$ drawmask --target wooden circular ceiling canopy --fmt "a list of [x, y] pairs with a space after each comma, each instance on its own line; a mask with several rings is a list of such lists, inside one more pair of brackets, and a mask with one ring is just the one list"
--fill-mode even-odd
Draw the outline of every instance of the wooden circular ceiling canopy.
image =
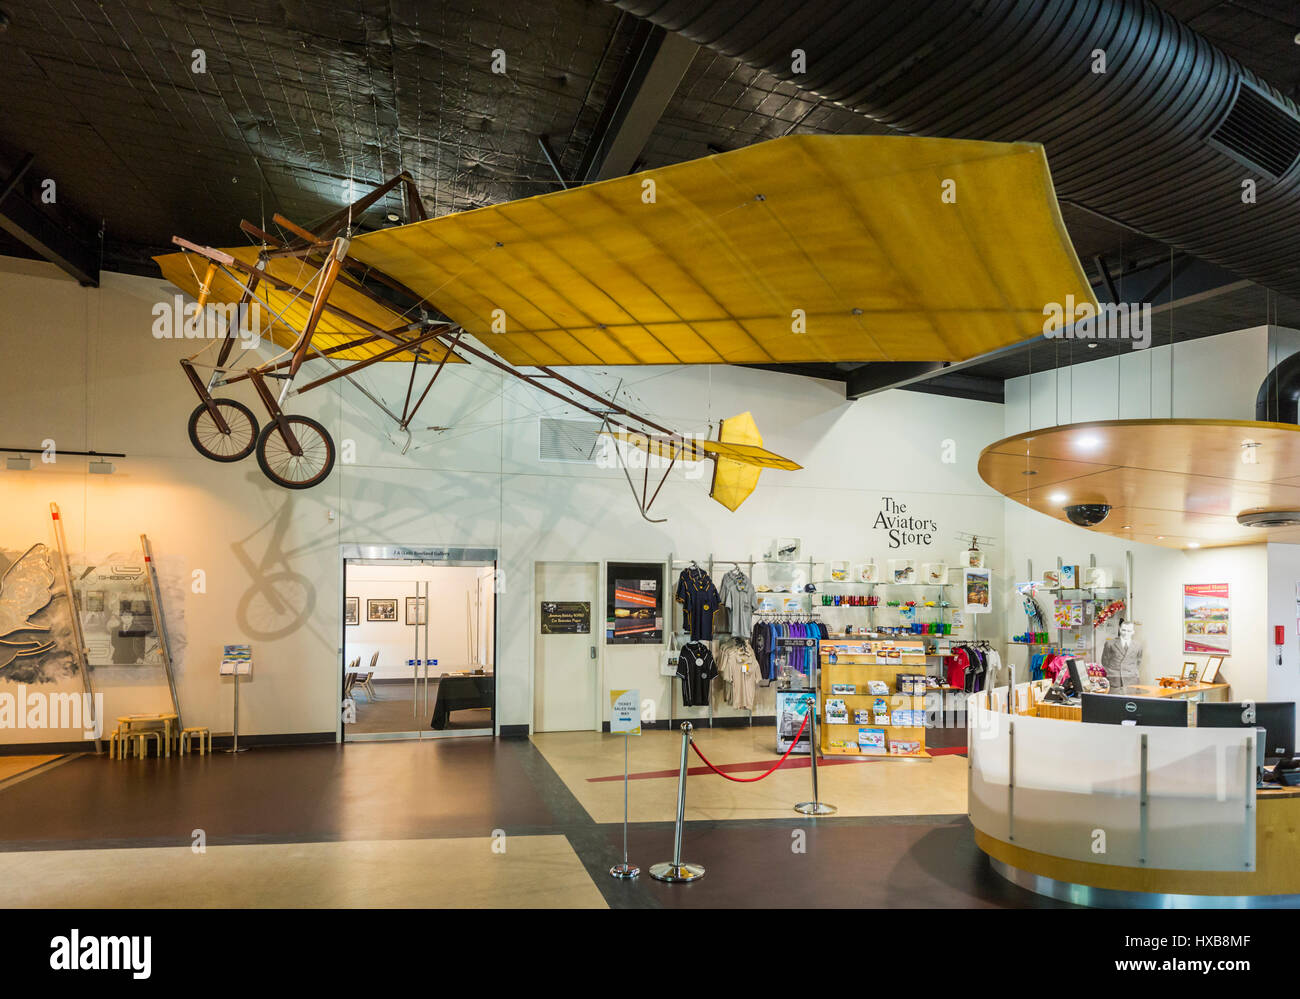
[[997, 491], [1037, 511], [1067, 522], [1064, 506], [1099, 502], [1113, 507], [1104, 521], [1089, 530], [1117, 537], [1174, 548], [1212, 547], [1267, 542], [1300, 543], [1300, 526], [1261, 529], [1238, 525], [1236, 515], [1252, 509], [1300, 509], [1300, 427], [1288, 424], [1242, 421], [1152, 419], [1092, 422], [1040, 429], [998, 441], [982, 451], [978, 467], [982, 479]]

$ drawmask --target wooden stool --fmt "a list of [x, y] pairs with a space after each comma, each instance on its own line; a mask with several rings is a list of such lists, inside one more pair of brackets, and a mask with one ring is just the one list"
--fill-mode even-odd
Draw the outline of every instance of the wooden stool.
[[207, 727], [192, 726], [183, 728], [180, 734], [180, 752], [183, 756], [189, 749], [192, 741], [196, 741], [199, 754], [211, 753], [211, 733]]
[[127, 738], [136, 743], [138, 755], [143, 760], [148, 754], [148, 743], [150, 739], [154, 740], [156, 751], [159, 756], [163, 755], [162, 743], [163, 739], [163, 732], [155, 729], [134, 731], [128, 734]]

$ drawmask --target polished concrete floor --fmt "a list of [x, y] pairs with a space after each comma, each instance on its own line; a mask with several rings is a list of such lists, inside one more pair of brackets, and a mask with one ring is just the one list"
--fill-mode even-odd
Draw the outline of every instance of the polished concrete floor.
[[[111, 762], [102, 757], [81, 756], [0, 789], [0, 878], [11, 906], [156, 906], [703, 907], [1019, 907], [1051, 904], [1005, 882], [990, 870], [961, 812], [897, 815], [883, 790], [862, 793], [881, 802], [878, 812], [811, 819], [764, 804], [748, 816], [744, 792], [784, 795], [737, 784], [734, 812], [707, 784], [722, 778], [693, 774], [687, 792], [703, 809], [687, 822], [684, 860], [704, 864], [709, 873], [697, 884], [672, 886], [642, 876], [631, 883], [610, 879], [607, 869], [621, 858], [622, 830], [601, 790], [592, 798], [588, 786], [621, 790], [622, 752], [619, 736], [593, 736], [584, 773], [562, 739], [500, 740], [488, 738], [254, 749], [245, 754]], [[632, 782], [632, 799], [643, 803], [630, 830], [630, 858], [644, 869], [671, 856], [673, 832], [651, 788], [675, 788], [675, 780], [652, 775]], [[943, 769], [965, 764], [955, 759], [921, 765], [899, 762], [832, 766], [841, 802], [853, 802], [851, 781], [949, 780]], [[671, 733], [648, 733], [635, 751], [651, 775], [673, 740]], [[731, 746], [700, 740], [728, 763], [752, 762], [742, 740]], [[771, 777], [791, 780], [790, 793], [806, 788], [806, 768]]]

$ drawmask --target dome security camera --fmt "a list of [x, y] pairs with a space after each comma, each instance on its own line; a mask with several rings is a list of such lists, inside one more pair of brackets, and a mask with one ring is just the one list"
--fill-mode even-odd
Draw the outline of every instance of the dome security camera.
[[1074, 504], [1063, 508], [1066, 515], [1070, 522], [1081, 527], [1093, 527], [1104, 521], [1111, 511], [1111, 506], [1107, 504]]

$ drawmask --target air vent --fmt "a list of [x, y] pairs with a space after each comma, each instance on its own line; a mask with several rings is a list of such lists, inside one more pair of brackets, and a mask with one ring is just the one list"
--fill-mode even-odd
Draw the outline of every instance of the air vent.
[[1243, 80], [1239, 84], [1233, 104], [1209, 138], [1211, 144], [1250, 167], [1276, 180], [1284, 176], [1300, 156], [1300, 118], [1261, 90]]
[[539, 421], [539, 459], [543, 461], [589, 463], [595, 461], [599, 454], [598, 437], [602, 424], [597, 421], [573, 420], [543, 417]]

